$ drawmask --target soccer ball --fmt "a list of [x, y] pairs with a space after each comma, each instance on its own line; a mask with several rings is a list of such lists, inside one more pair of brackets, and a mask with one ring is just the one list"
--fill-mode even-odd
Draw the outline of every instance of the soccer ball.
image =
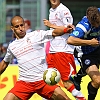
[[43, 80], [49, 85], [53, 85], [57, 84], [60, 80], [61, 76], [59, 71], [55, 68], [49, 68], [44, 72], [43, 76]]

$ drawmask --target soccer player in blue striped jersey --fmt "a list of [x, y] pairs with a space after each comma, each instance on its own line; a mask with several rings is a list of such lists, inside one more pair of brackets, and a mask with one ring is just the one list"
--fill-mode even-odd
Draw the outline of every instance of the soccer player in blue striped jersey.
[[[100, 74], [99, 70], [100, 58], [100, 8], [99, 8], [92, 6], [93, 7], [88, 7], [87, 11], [86, 12], [86, 16], [83, 17], [81, 21], [77, 24], [75, 30], [71, 33], [69, 39], [68, 37], [67, 43], [72, 45], [79, 46], [80, 46], [80, 50], [78, 51], [81, 51], [77, 54], [78, 56], [79, 57], [80, 57], [82, 65], [82, 71], [83, 69], [90, 78], [91, 78], [91, 82], [88, 83], [88, 100], [94, 100], [96, 96], [98, 90], [100, 86]], [[80, 73], [78, 73], [76, 78], [78, 79], [78, 74], [81, 74], [81, 70]]]

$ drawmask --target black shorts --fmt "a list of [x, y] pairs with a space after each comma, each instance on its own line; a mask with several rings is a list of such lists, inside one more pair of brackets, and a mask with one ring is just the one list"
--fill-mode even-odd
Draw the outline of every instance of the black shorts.
[[82, 66], [84, 70], [85, 70], [92, 65], [96, 65], [99, 70], [100, 58], [100, 47], [98, 48], [94, 51], [88, 54], [83, 54], [81, 58], [80, 57], [82, 65]]

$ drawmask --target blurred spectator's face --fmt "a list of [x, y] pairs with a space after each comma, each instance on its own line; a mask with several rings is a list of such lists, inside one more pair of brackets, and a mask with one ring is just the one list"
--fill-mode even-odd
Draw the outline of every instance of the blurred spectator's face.
[[31, 28], [31, 24], [30, 20], [24, 20], [25, 24], [25, 29], [26, 31]]
[[0, 47], [0, 52], [2, 52], [2, 46], [3, 46], [1, 42]]
[[0, 53], [1, 51], [1, 46], [0, 48]]
[[6, 52], [7, 48], [6, 48], [2, 46], [2, 52]]
[[30, 27], [26, 22], [25, 25], [25, 30], [26, 32], [29, 28], [30, 30]]

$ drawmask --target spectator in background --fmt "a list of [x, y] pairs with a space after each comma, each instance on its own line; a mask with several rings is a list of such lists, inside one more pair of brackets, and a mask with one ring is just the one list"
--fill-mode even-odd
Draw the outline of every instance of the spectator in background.
[[1, 55], [2, 47], [2, 43], [0, 43], [0, 57]]
[[0, 63], [2, 60], [1, 56], [2, 52], [2, 43], [0, 43]]
[[32, 32], [31, 25], [31, 24], [30, 20], [26, 19], [24, 19], [25, 25], [26, 34], [27, 33]]
[[7, 51], [8, 44], [6, 43], [1, 43], [0, 46], [0, 61], [3, 59]]

